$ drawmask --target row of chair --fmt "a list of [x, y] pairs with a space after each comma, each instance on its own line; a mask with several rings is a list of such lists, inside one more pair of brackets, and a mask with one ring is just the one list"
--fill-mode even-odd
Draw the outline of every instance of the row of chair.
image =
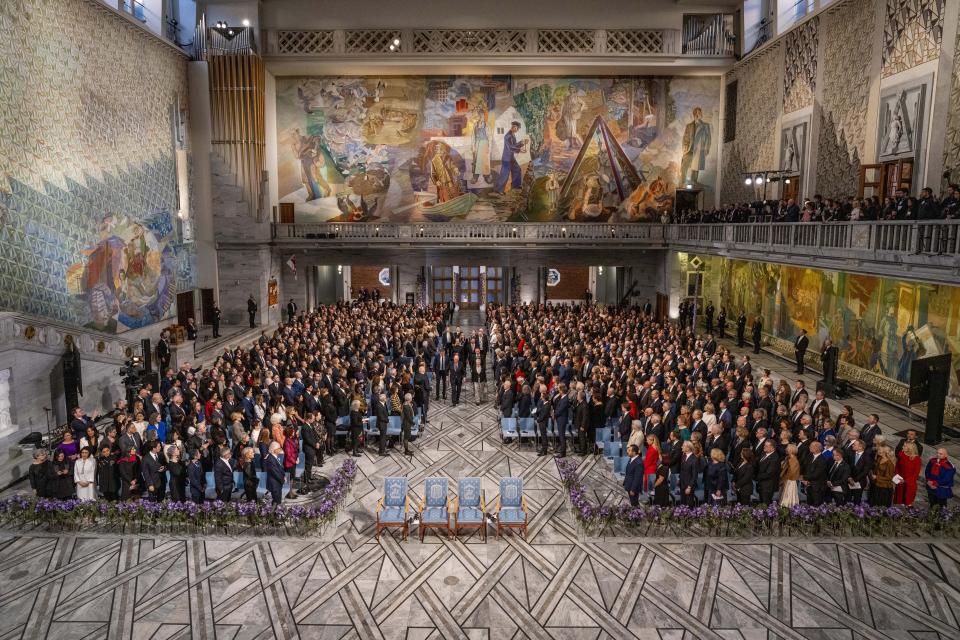
[[[420, 539], [422, 543], [426, 530], [433, 528], [446, 530], [448, 537], [455, 537], [461, 529], [479, 529], [482, 540], [486, 541], [486, 522], [487, 518], [485, 497], [480, 478], [476, 477], [463, 478], [458, 481], [457, 494], [451, 502], [447, 478], [432, 477], [425, 479], [423, 496], [420, 501], [418, 510]], [[404, 541], [408, 535], [411, 518], [407, 477], [386, 477], [384, 481], [384, 493], [376, 505], [376, 536], [378, 540], [382, 529], [400, 528]], [[519, 528], [526, 539], [527, 534], [528, 513], [522, 478], [509, 477], [501, 479], [499, 487], [500, 491], [491, 515], [495, 516], [498, 539], [502, 529]]]

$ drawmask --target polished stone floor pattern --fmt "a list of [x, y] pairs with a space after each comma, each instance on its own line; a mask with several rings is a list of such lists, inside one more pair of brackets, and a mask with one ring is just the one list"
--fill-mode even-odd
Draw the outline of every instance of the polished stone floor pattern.
[[[827, 640], [870, 638], [930, 640], [960, 637], [960, 543], [732, 540], [583, 539], [574, 526], [552, 457], [536, 457], [528, 445], [502, 444], [489, 409], [470, 405], [434, 407], [430, 425], [412, 457], [364, 455], [347, 507], [338, 522], [317, 538], [189, 538], [173, 536], [58, 535], [7, 532], [0, 537], [0, 640], [19, 638], [251, 639], [255, 638], [394, 639], [418, 638], [523, 639], [758, 639]], [[513, 533], [483, 542], [476, 533], [453, 541], [431, 531], [421, 545], [414, 526], [407, 542], [394, 533], [374, 539], [374, 506], [387, 475], [407, 475], [413, 500], [418, 500], [424, 477], [480, 475], [491, 505], [501, 476], [523, 476], [532, 517], [528, 541]], [[620, 499], [604, 463], [595, 461], [586, 478], [598, 501]]]
[[[64, 535], [23, 532], [0, 532], [0, 640], [25, 638], [194, 639], [449, 639], [558, 640], [562, 639], [725, 640], [954, 640], [960, 636], [960, 541], [746, 540], [584, 538], [574, 525], [552, 456], [539, 458], [528, 444], [502, 443], [492, 407], [475, 405], [468, 391], [464, 404], [434, 403], [430, 424], [409, 459], [394, 452], [384, 459], [365, 451], [344, 512], [323, 534], [310, 538], [195, 538], [165, 535], [120, 536], [95, 533]], [[415, 525], [407, 542], [387, 533], [375, 540], [374, 510], [386, 476], [408, 476], [412, 501], [418, 502], [425, 477], [445, 476], [452, 482], [469, 475], [482, 477], [488, 508], [492, 508], [501, 476], [522, 476], [531, 514], [528, 541], [513, 533], [497, 541], [492, 528], [486, 543], [475, 533], [451, 540], [431, 531], [420, 544]], [[584, 479], [595, 501], [616, 503], [623, 497], [605, 462], [590, 457]], [[338, 455], [322, 468], [328, 474], [344, 459]], [[857, 411], [875, 410], [872, 403], [858, 398]], [[783, 361], [761, 356], [779, 374]], [[890, 408], [876, 406], [886, 421]]]

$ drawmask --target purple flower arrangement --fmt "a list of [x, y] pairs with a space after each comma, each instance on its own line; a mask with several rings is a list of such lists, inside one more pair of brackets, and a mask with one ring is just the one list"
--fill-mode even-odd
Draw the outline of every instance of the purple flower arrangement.
[[329, 483], [310, 506], [301, 505], [287, 506], [272, 504], [268, 493], [263, 502], [239, 502], [206, 501], [201, 504], [186, 502], [134, 500], [126, 502], [66, 500], [14, 496], [0, 501], [0, 526], [30, 525], [74, 529], [99, 526], [118, 527], [126, 531], [215, 532], [242, 533], [246, 531], [275, 534], [288, 533], [302, 535], [317, 531], [333, 519], [347, 495], [358, 468], [353, 458], [346, 460], [334, 473]]
[[592, 501], [578, 474], [576, 461], [566, 458], [557, 460], [559, 475], [566, 490], [575, 519], [585, 531], [615, 536], [619, 530], [641, 535], [799, 536], [810, 535], [875, 537], [886, 536], [919, 537], [960, 536], [960, 510], [954, 507], [928, 509], [898, 505], [887, 507], [874, 507], [864, 504], [826, 504], [818, 506], [800, 504], [787, 508], [776, 504], [752, 506], [738, 504], [726, 506], [710, 505], [689, 506], [679, 505], [669, 507], [645, 506], [634, 507], [625, 502], [618, 505], [599, 505]]

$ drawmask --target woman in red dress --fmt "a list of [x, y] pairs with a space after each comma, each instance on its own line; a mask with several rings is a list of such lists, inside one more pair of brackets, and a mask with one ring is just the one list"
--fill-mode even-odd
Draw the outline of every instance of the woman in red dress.
[[904, 444], [903, 449], [898, 453], [895, 473], [901, 477], [902, 481], [895, 486], [894, 504], [900, 504], [908, 506], [912, 505], [916, 496], [918, 480], [922, 464], [922, 460], [918, 453], [915, 445], [909, 442]]
[[651, 434], [646, 437], [646, 442], [647, 446], [643, 461], [645, 490], [652, 492], [656, 476], [656, 470], [660, 460], [661, 454], [660, 445], [658, 439], [655, 435]]

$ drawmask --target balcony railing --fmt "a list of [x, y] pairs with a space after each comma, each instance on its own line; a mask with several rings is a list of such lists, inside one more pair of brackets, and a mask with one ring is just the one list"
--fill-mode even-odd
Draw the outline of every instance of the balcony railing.
[[280, 245], [400, 247], [409, 246], [508, 248], [610, 247], [627, 245], [631, 248], [669, 249], [722, 255], [771, 256], [781, 262], [786, 255], [792, 262], [827, 268], [849, 268], [850, 260], [878, 267], [877, 272], [895, 276], [905, 267], [913, 270], [914, 275], [946, 282], [957, 280], [960, 273], [960, 221], [926, 221], [922, 222], [749, 223], [731, 224], [676, 225], [623, 223], [427, 223], [421, 224], [375, 223], [315, 223], [273, 224], [273, 242]]
[[[265, 54], [271, 56], [353, 57], [397, 55], [402, 57], [453, 56], [524, 56], [545, 57], [575, 55], [581, 57], [657, 56], [726, 57], [733, 55], [733, 47], [711, 22], [709, 27], [691, 35], [692, 41], [684, 41], [681, 29], [527, 29], [505, 28], [473, 29], [272, 29], [264, 30]], [[719, 24], [723, 25], [723, 16], [719, 16]]]

